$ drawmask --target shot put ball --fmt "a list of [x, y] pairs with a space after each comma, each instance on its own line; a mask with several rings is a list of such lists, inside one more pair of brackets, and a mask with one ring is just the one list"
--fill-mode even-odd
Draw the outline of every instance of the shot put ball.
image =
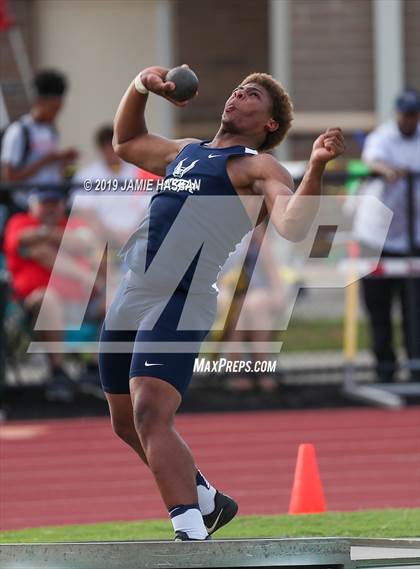
[[165, 80], [174, 82], [176, 86], [175, 90], [170, 93], [170, 97], [175, 100], [181, 102], [191, 99], [197, 91], [198, 87], [198, 79], [195, 73], [190, 68], [178, 66], [168, 71]]

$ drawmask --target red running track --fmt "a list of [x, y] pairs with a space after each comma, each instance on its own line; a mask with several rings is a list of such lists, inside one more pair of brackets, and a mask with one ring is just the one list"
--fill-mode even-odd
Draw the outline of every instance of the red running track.
[[[347, 511], [371, 508], [402, 507], [420, 507], [420, 407], [399, 411], [362, 409], [258, 412], [180, 415], [177, 420], [178, 428], [194, 451], [197, 463], [211, 482], [236, 498], [242, 515], [286, 513], [288, 507], [298, 445], [307, 442], [315, 444], [329, 511]], [[5, 424], [0, 428], [1, 460], [0, 486], [1, 496], [0, 528], [4, 530], [38, 526], [162, 518], [167, 516], [150, 473], [133, 452], [113, 435], [107, 418], [70, 420], [33, 421]]]

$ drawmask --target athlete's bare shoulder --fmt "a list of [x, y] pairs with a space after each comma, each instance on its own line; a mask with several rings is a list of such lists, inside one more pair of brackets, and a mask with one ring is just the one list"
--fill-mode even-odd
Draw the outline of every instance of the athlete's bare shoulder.
[[168, 161], [172, 162], [181, 151], [187, 146], [191, 144], [203, 142], [201, 140], [194, 138], [186, 138], [182, 139], [177, 139], [173, 141], [176, 143], [176, 147], [173, 152], [170, 156], [170, 160]]
[[237, 182], [234, 185], [241, 188], [247, 187], [254, 193], [258, 193], [259, 182], [270, 180], [277, 180], [292, 190], [294, 186], [293, 179], [287, 169], [274, 157], [266, 152], [253, 155], [249, 155], [232, 163], [232, 170], [228, 171], [233, 181]]
[[267, 153], [261, 153], [255, 156], [254, 168], [255, 180], [260, 180], [275, 179], [281, 182], [291, 189], [293, 189], [294, 185], [293, 178], [285, 167], [273, 156]]
[[202, 140], [195, 138], [185, 138], [183, 139], [179, 139], [177, 140], [178, 144], [179, 152], [184, 149], [187, 145], [192, 144], [200, 143], [203, 141]]

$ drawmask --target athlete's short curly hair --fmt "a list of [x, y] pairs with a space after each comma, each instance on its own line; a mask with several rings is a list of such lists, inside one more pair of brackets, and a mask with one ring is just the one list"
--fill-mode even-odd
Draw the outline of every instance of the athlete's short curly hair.
[[289, 95], [278, 81], [274, 79], [271, 75], [264, 73], [252, 73], [245, 78], [240, 84], [240, 87], [250, 83], [256, 83], [262, 86], [270, 95], [272, 102], [272, 118], [278, 122], [279, 126], [277, 130], [273, 132], [267, 133], [266, 137], [262, 145], [257, 149], [260, 151], [267, 151], [279, 145], [286, 135], [291, 126], [293, 118], [293, 106]]

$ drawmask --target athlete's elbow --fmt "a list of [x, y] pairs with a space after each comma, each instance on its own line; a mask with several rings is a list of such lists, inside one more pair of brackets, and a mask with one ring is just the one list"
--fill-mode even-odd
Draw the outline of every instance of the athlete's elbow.
[[119, 135], [118, 129], [117, 129], [115, 125], [114, 127], [112, 139], [112, 145], [115, 153], [119, 154], [117, 153], [120, 151], [120, 147], [122, 146], [121, 142], [122, 142], [121, 138]]
[[289, 241], [294, 243], [298, 243], [304, 241], [307, 236], [309, 232], [309, 227], [304, 226], [300, 224], [294, 224], [285, 222], [287, 223], [282, 223], [276, 226], [278, 233], [285, 239]]
[[127, 144], [125, 143], [120, 143], [114, 136], [112, 143], [113, 148], [116, 155], [123, 160], [126, 160], [128, 155], [127, 150]]
[[114, 132], [112, 140], [112, 146], [115, 153], [118, 153], [119, 148], [120, 144], [117, 136], [115, 132]]
[[283, 236], [289, 241], [295, 243], [299, 243], [303, 241], [304, 241], [308, 234], [308, 232], [306, 231], [289, 231]]
[[114, 152], [120, 157], [124, 157], [122, 155], [126, 153], [126, 149], [127, 141], [120, 135], [122, 134], [117, 127], [114, 126], [114, 130], [112, 140], [112, 144]]

